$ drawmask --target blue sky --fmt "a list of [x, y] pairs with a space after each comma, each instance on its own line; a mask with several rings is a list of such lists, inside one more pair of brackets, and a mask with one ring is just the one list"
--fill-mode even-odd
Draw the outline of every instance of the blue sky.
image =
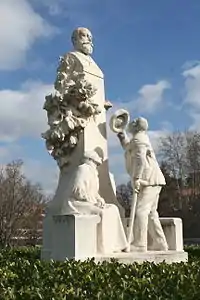
[[[196, 129], [200, 129], [200, 42], [199, 38], [200, 18], [200, 0], [151, 0], [100, 0], [0, 0], [0, 16], [1, 20], [0, 37], [1, 42], [0, 55], [0, 163], [4, 164], [14, 159], [21, 158], [25, 161], [24, 171], [31, 180], [41, 182], [45, 190], [52, 191], [56, 186], [58, 171], [55, 163], [46, 151], [40, 133], [46, 129], [46, 118], [45, 113], [42, 109], [45, 94], [50, 93], [56, 74], [56, 69], [59, 56], [72, 49], [70, 38], [72, 30], [78, 26], [88, 27], [93, 32], [95, 48], [93, 57], [103, 71], [105, 76], [106, 98], [112, 101], [114, 105], [113, 111], [119, 107], [128, 108], [132, 116], [142, 115], [148, 118], [150, 125], [150, 135], [156, 148], [159, 137], [173, 130]], [[115, 136], [109, 132], [110, 167], [116, 178], [117, 183], [128, 180], [124, 169], [123, 155]]]

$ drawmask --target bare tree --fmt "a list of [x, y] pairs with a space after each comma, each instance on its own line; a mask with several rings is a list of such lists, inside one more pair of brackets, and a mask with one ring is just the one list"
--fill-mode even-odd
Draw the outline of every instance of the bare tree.
[[177, 132], [170, 134], [161, 140], [160, 152], [165, 169], [165, 176], [167, 179], [167, 184], [161, 195], [160, 211], [164, 212], [164, 201], [169, 204], [167, 212], [170, 214], [170, 208], [171, 210], [171, 215], [181, 217], [184, 221], [184, 228], [185, 236], [199, 237], [198, 229], [200, 225], [200, 133], [192, 131], [187, 131], [185, 132]]
[[126, 183], [128, 184], [122, 184], [117, 186], [117, 189], [116, 194], [118, 202], [120, 203], [125, 210], [125, 217], [127, 217], [127, 219], [130, 215], [131, 202], [133, 193], [133, 191], [132, 187], [131, 182]]
[[180, 210], [182, 206], [182, 203], [181, 198], [183, 187], [184, 189], [184, 184], [187, 178], [188, 169], [187, 158], [187, 146], [186, 133], [177, 131], [171, 134], [166, 137], [161, 139], [161, 143], [160, 152], [162, 159], [162, 163], [163, 161], [165, 165], [168, 172], [176, 181], [176, 185], [178, 201], [177, 204]]
[[0, 169], [0, 246], [3, 247], [12, 245], [21, 238], [25, 237], [27, 239], [28, 235], [37, 230], [38, 221], [41, 217], [41, 212], [44, 207], [46, 198], [43, 194], [40, 187], [37, 185], [32, 185], [22, 173], [22, 168], [23, 162], [19, 160], [8, 164]]
[[187, 132], [186, 134], [187, 146], [187, 150], [186, 155], [187, 159], [188, 171], [188, 186], [192, 188], [194, 195], [199, 194], [200, 190], [200, 133], [196, 132]]

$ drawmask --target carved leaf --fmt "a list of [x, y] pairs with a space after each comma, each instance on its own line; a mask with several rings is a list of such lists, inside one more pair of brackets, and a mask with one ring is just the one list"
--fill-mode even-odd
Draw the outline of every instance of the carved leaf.
[[67, 121], [68, 126], [72, 131], [75, 127], [74, 123], [72, 119], [70, 119], [68, 120]]
[[77, 137], [72, 135], [70, 138], [70, 143], [71, 145], [75, 145], [77, 142]]

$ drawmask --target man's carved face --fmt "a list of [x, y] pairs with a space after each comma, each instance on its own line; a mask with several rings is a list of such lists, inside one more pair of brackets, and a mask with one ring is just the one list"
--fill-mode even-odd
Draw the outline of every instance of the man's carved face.
[[148, 129], [148, 123], [146, 119], [141, 117], [135, 119], [130, 123], [129, 123], [128, 127], [128, 131], [133, 134], [137, 133], [139, 131], [147, 131]]
[[72, 40], [75, 50], [79, 51], [85, 54], [86, 55], [91, 55], [93, 51], [92, 36], [91, 32], [86, 28], [78, 28], [73, 32], [72, 36]]

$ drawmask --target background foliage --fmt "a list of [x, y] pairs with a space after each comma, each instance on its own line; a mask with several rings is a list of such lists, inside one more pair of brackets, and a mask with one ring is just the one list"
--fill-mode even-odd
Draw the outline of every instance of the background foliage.
[[40, 299], [48, 300], [79, 299], [93, 299], [110, 300], [114, 299], [135, 300], [133, 299], [141, 300], [156, 299], [163, 300], [174, 299], [187, 300], [200, 299], [200, 273], [199, 269], [200, 257], [200, 247], [189, 247], [190, 259], [188, 263], [173, 264], [169, 265], [165, 263], [158, 264], [150, 263], [136, 264], [128, 265], [120, 264], [116, 261], [108, 262], [104, 262], [100, 264], [96, 264], [92, 259], [85, 262], [76, 261], [54, 262], [47, 263], [39, 260], [40, 252], [39, 248], [30, 248], [9, 249], [5, 249], [0, 252], [0, 300], [8, 300], [13, 299], [17, 300]]
[[23, 244], [31, 244], [33, 245], [37, 243], [38, 236], [40, 233], [39, 229], [41, 229], [41, 217], [45, 206], [45, 202], [49, 199], [44, 194], [40, 186], [31, 183], [23, 174], [23, 162], [19, 160], [18, 161], [14, 161], [0, 168], [0, 247], [5, 247], [19, 244], [23, 242]]

